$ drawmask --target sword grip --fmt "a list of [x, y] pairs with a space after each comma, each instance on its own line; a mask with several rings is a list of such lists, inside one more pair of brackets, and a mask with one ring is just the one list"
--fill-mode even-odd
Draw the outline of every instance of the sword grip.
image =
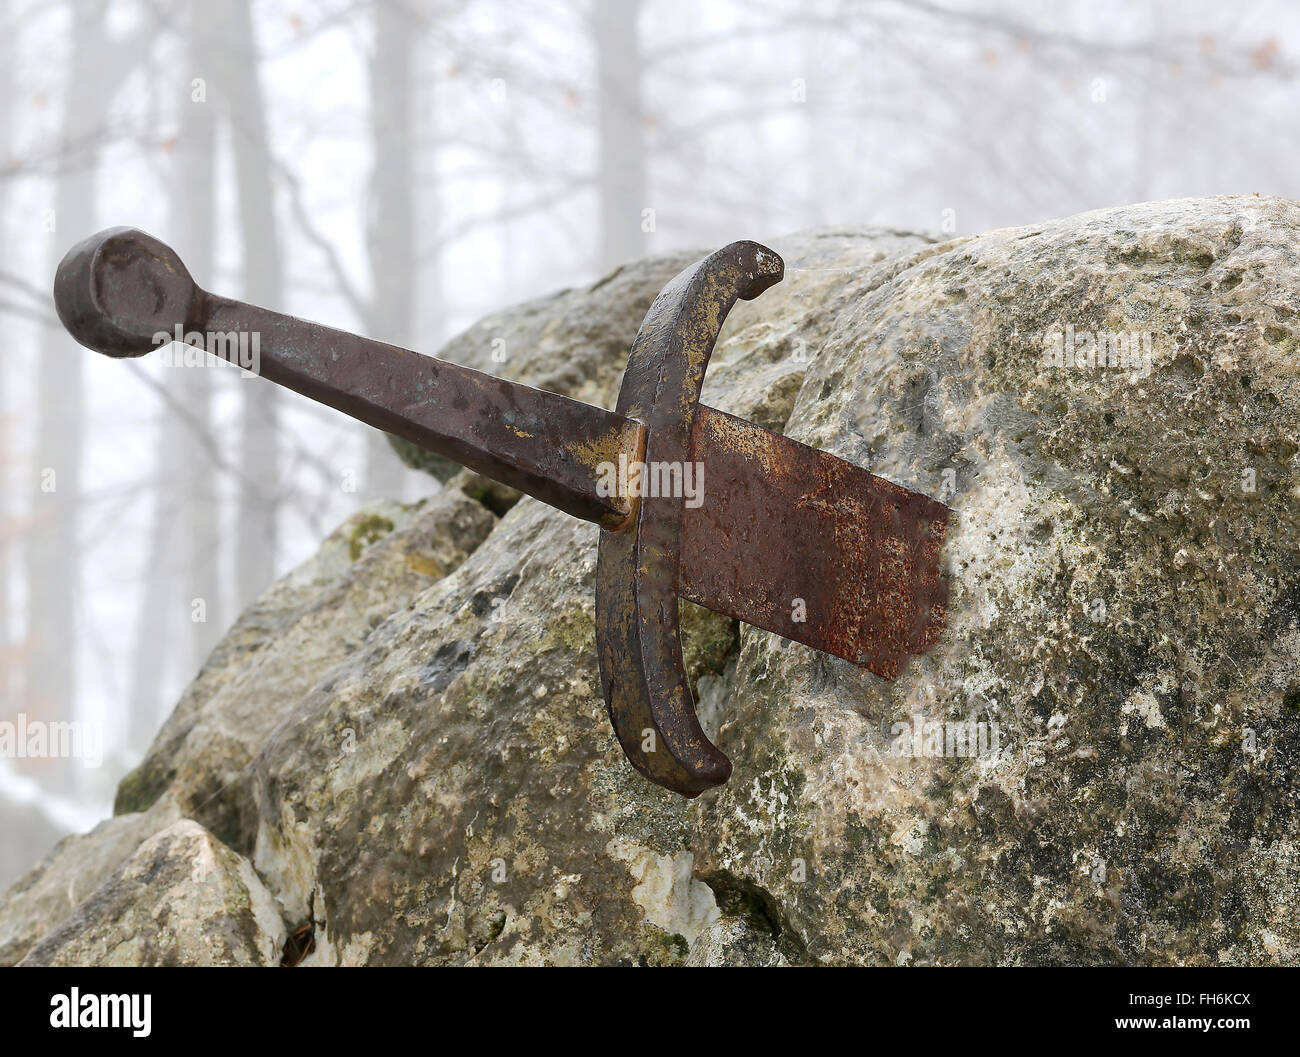
[[601, 491], [599, 467], [640, 450], [642, 427], [629, 417], [401, 348], [210, 293], [197, 286], [177, 254], [158, 239], [132, 228], [118, 227], [101, 232], [73, 246], [58, 267], [54, 287], [55, 305], [64, 328], [81, 344], [111, 357], [135, 357], [198, 331], [207, 351], [374, 427], [396, 435], [585, 520], [615, 529], [630, 517], [630, 500]]

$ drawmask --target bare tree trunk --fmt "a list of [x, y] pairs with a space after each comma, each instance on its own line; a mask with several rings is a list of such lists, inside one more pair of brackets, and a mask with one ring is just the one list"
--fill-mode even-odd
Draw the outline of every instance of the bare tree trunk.
[[[14, 93], [16, 86], [13, 74], [13, 27], [10, 23], [11, 13], [8, 0], [0, 0], [0, 165], [9, 157], [12, 150], [12, 122]], [[9, 424], [5, 411], [4, 373], [0, 370], [0, 569], [7, 569], [9, 521]], [[14, 642], [10, 619], [10, 577], [0, 583], [0, 716], [7, 714], [12, 682], [11, 659]], [[9, 190], [8, 181], [0, 177], [0, 244], [8, 244], [8, 204]]]
[[[148, 551], [150, 558], [134, 638], [129, 701], [131, 708], [128, 748], [145, 748], [161, 717], [163, 676], [176, 669], [186, 675], [196, 670], [223, 624], [220, 613], [219, 526], [211, 475], [178, 456], [195, 445], [192, 430], [208, 431], [211, 371], [179, 368], [168, 380], [189, 424], [171, 408], [162, 411], [155, 504]], [[211, 276], [213, 263], [215, 121], [203, 86], [188, 76], [181, 78], [168, 240], [197, 276]], [[202, 71], [213, 46], [213, 35], [204, 23], [210, 9], [195, 6], [186, 10], [183, 71]], [[180, 555], [180, 568], [166, 559], [168, 555]]]
[[[275, 221], [272, 162], [258, 65], [259, 61], [249, 0], [218, 4], [222, 45], [214, 50], [215, 87], [228, 104], [239, 206], [239, 223], [243, 255], [244, 298], [258, 305], [283, 306], [281, 248]], [[275, 386], [247, 380], [244, 384], [243, 401], [235, 576], [239, 607], [248, 604], [268, 586], [274, 574], [277, 537], [279, 401]]]
[[[436, 83], [441, 73], [438, 67], [439, 55], [426, 36], [413, 55], [412, 88], [416, 126], [412, 145], [415, 152], [415, 228], [421, 237], [416, 252], [420, 262], [416, 275], [416, 301], [413, 307], [412, 326], [420, 338], [416, 348], [433, 354], [449, 336], [441, 271], [442, 263], [442, 245], [434, 243], [442, 213], [438, 172], [438, 155], [440, 134]], [[437, 17], [447, 19], [463, 5], [443, 2], [436, 6]], [[422, 248], [430, 245], [433, 250], [426, 254]]]
[[[75, 718], [77, 619], [80, 566], [79, 516], [84, 416], [82, 377], [87, 354], [59, 328], [44, 329], [38, 363], [33, 524], [27, 534], [24, 557], [29, 639], [25, 703], [32, 716]], [[99, 137], [111, 99], [126, 73], [140, 59], [105, 33], [106, 3], [81, 5], [73, 22], [62, 130], [62, 159], [56, 183], [47, 274], [52, 275], [69, 243], [95, 230], [94, 190], [99, 159]], [[71, 768], [63, 768], [59, 780], [42, 779], [49, 792], [66, 792], [70, 785]]]
[[[374, 0], [375, 43], [370, 63], [371, 120], [374, 166], [370, 184], [371, 219], [368, 242], [372, 281], [371, 307], [367, 327], [373, 336], [403, 347], [413, 347], [415, 260], [414, 237], [415, 229], [413, 115], [413, 58], [421, 29], [420, 19], [405, 4], [388, 0]], [[366, 444], [365, 493], [372, 497], [397, 497], [402, 483], [402, 465], [382, 431], [369, 430]]]
[[599, 266], [607, 270], [644, 254], [643, 211], [650, 207], [646, 200], [645, 155], [641, 93], [641, 62], [638, 45], [637, 22], [640, 0], [594, 0], [593, 11], [598, 83], [598, 147], [600, 214]]

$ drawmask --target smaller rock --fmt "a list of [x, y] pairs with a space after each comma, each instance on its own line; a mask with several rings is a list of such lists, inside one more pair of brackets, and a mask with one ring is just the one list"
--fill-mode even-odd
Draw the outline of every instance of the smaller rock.
[[144, 841], [175, 821], [180, 816], [173, 797], [163, 796], [146, 812], [120, 815], [102, 822], [89, 833], [70, 835], [60, 842], [52, 853], [0, 895], [0, 966], [11, 966], [23, 957], [51, 927], [61, 921], [85, 898], [96, 890]]
[[743, 917], [725, 917], [713, 921], [700, 933], [684, 964], [690, 967], [767, 966], [786, 966], [791, 965], [778, 949], [773, 935], [769, 932], [755, 927]]
[[25, 966], [170, 965], [221, 966], [277, 966], [287, 933], [275, 899], [263, 885], [247, 860], [237, 855], [192, 820], [181, 819], [144, 842], [105, 883], [41, 940], [19, 964]]

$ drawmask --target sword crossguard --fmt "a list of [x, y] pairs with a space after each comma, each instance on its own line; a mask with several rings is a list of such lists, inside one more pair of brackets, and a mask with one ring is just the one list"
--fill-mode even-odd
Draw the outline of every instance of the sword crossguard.
[[[700, 727], [683, 661], [678, 607], [684, 495], [632, 497], [633, 515], [622, 528], [601, 532], [598, 550], [596, 597], [596, 642], [604, 696], [615, 733], [629, 762], [651, 781], [691, 798], [728, 779], [732, 769], [729, 759], [711, 743]], [[632, 345], [616, 408], [618, 413], [641, 423], [645, 432], [641, 479], [647, 476], [644, 468], [664, 464], [680, 468], [679, 480], [685, 480], [695, 415], [707, 365], [726, 317], [738, 299], [752, 299], [783, 278], [783, 261], [775, 252], [754, 242], [738, 241], [680, 272], [655, 299]]]

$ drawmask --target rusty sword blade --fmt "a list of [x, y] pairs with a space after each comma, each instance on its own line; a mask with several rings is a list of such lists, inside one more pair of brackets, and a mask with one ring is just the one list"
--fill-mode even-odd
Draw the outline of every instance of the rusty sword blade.
[[883, 479], [851, 463], [702, 404], [692, 430], [691, 457], [704, 466], [703, 504], [683, 511], [679, 592], [687, 599], [760, 628], [854, 662], [883, 677], [897, 678], [909, 654], [924, 653], [937, 641], [946, 620], [947, 584], [937, 560], [950, 513], [943, 504]]
[[[135, 229], [117, 228], [92, 236], [69, 251], [56, 275], [55, 302], [62, 323], [81, 344], [111, 356], [139, 356], [157, 347], [177, 330], [207, 334], [257, 333], [262, 376], [375, 427], [395, 434], [581, 518], [615, 531], [631, 517], [631, 500], [607, 493], [605, 467], [638, 460], [645, 443], [643, 424], [607, 410], [397, 347], [208, 293], [197, 286], [173, 250]], [[908, 654], [927, 650], [943, 626], [948, 589], [936, 563], [949, 512], [942, 504], [884, 480], [853, 464], [701, 404], [691, 431], [691, 458], [704, 466], [703, 505], [684, 509], [678, 586], [683, 598], [894, 678]], [[225, 341], [208, 350], [223, 355], [235, 345]]]

